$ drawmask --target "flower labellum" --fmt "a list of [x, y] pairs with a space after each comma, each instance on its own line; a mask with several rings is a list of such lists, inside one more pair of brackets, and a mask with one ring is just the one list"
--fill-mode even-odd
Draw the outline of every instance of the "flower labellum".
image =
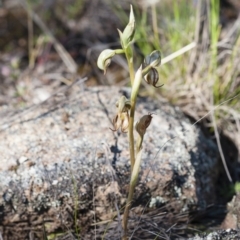
[[163, 86], [164, 84], [157, 86], [156, 85], [159, 79], [159, 75], [157, 69], [153, 68], [151, 68], [148, 73], [144, 76], [144, 80], [149, 84], [155, 87], [155, 88], [159, 88]]
[[163, 86], [163, 84], [158, 86], [157, 87], [157, 83], [159, 79], [159, 74], [156, 68], [157, 67], [161, 64], [161, 55], [160, 51], [156, 50], [149, 55], [145, 58], [144, 65], [146, 67], [145, 70], [147, 72], [145, 76], [144, 77], [145, 81], [149, 84], [155, 87], [155, 88], [159, 88]]
[[127, 132], [129, 123], [129, 114], [128, 110], [129, 111], [131, 107], [130, 99], [129, 101], [125, 96], [121, 96], [119, 100], [117, 101], [116, 106], [118, 110], [117, 113], [113, 119], [113, 123], [114, 129], [109, 128], [113, 131], [117, 131], [120, 127], [122, 132]]
[[106, 74], [107, 69], [111, 62], [112, 57], [116, 54], [115, 50], [109, 49], [105, 49], [107, 50], [103, 50], [100, 54], [97, 61], [97, 64], [99, 68], [100, 69], [104, 71], [104, 74]]
[[117, 101], [116, 106], [118, 108], [118, 112], [127, 112], [129, 109], [130, 111], [131, 105], [130, 99], [129, 101], [125, 96], [121, 96], [119, 100]]
[[126, 133], [128, 129], [129, 121], [129, 116], [128, 112], [124, 112], [120, 113], [116, 114], [116, 115], [113, 119], [113, 123], [114, 129], [109, 128], [113, 131], [117, 131], [120, 127], [123, 133]]

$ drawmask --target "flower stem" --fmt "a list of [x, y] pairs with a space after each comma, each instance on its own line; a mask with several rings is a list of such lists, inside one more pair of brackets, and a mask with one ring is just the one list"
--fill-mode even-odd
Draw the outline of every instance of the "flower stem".
[[128, 194], [127, 202], [125, 208], [122, 221], [122, 225], [124, 230], [124, 235], [122, 238], [122, 240], [127, 240], [127, 226], [129, 214], [129, 212], [133, 198], [134, 194], [134, 191], [137, 183], [140, 167], [141, 159], [142, 155], [142, 151], [140, 150], [137, 155], [136, 158], [136, 163], [134, 166], [131, 176], [129, 193]]
[[[135, 161], [135, 157], [134, 140], [134, 133], [133, 135], [134, 129], [134, 117], [135, 109], [136, 99], [133, 100], [133, 102], [131, 98], [131, 105], [129, 123], [129, 129], [128, 133], [129, 141], [130, 159], [131, 167], [131, 172], [132, 172], [134, 165]], [[132, 87], [134, 83], [135, 71], [134, 73], [133, 59], [133, 55], [132, 50], [130, 44], [125, 50], [125, 54], [128, 64], [131, 85]]]
[[132, 202], [134, 192], [135, 186], [132, 186], [130, 183], [130, 189], [128, 194], [127, 203], [124, 210], [123, 218], [122, 223], [124, 231], [124, 235], [122, 239], [124, 240], [127, 239], [127, 227], [129, 214], [129, 210], [131, 205], [131, 200]]
[[135, 157], [134, 140], [134, 133], [133, 135], [134, 129], [134, 120], [135, 104], [137, 102], [133, 102], [131, 101], [130, 117], [129, 120], [129, 135], [128, 133], [129, 139], [129, 147], [130, 153], [131, 167], [131, 171], [132, 173], [135, 162]]
[[133, 197], [134, 191], [136, 185], [139, 172], [140, 165], [141, 159], [141, 151], [137, 154], [136, 158], [136, 162], [135, 163], [134, 148], [134, 138], [133, 134], [134, 126], [134, 117], [136, 101], [140, 85], [142, 78], [142, 66], [140, 66], [140, 67], [137, 71], [134, 77], [134, 82], [132, 86], [131, 99], [130, 119], [129, 120], [129, 144], [131, 160], [131, 177], [129, 193], [128, 195], [127, 202], [124, 212], [122, 223], [123, 229], [124, 229], [124, 233], [123, 240], [127, 239], [126, 235], [127, 233], [127, 225], [129, 213], [129, 211]]

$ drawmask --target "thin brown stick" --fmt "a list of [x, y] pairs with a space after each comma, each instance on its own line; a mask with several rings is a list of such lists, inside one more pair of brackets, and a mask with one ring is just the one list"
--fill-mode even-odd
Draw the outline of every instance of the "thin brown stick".
[[[215, 137], [217, 142], [218, 149], [220, 154], [220, 156], [222, 160], [223, 165], [228, 178], [231, 183], [233, 182], [232, 179], [232, 178], [228, 169], [225, 158], [223, 152], [220, 140], [219, 133], [218, 131], [216, 122], [215, 117], [215, 111], [213, 111], [215, 110], [211, 111], [212, 125], [213, 123]], [[213, 103], [213, 95], [212, 97], [212, 105]]]
[[37, 14], [30, 9], [28, 9], [27, 4], [26, 5], [25, 1], [21, 0], [20, 2], [23, 8], [29, 13], [29, 17], [33, 18], [32, 19], [40, 28], [49, 38], [50, 40], [53, 44], [55, 48], [55, 49], [70, 72], [72, 73], [76, 73], [77, 69], [77, 65], [76, 63], [71, 56], [66, 50], [61, 43], [57, 40], [49, 29]]
[[29, 63], [29, 67], [31, 70], [34, 66], [34, 60], [33, 45], [34, 47], [33, 42], [33, 22], [31, 17], [30, 14], [31, 9], [30, 2], [31, 1], [27, 0], [27, 5], [28, 21], [28, 47]]

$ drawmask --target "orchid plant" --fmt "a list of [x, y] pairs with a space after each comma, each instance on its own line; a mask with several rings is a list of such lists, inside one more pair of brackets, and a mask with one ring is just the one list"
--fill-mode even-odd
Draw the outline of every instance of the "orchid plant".
[[[159, 51], [154, 51], [146, 57], [143, 63], [135, 73], [134, 69], [133, 52], [132, 45], [136, 28], [135, 19], [132, 6], [130, 6], [130, 12], [129, 21], [123, 32], [118, 30], [122, 49], [106, 49], [101, 52], [98, 58], [97, 65], [106, 74], [108, 66], [109, 66], [113, 57], [117, 54], [125, 54], [128, 64], [130, 78], [132, 91], [130, 99], [128, 99], [124, 96], [120, 96], [120, 97], [116, 104], [117, 110], [116, 115], [114, 116], [112, 121], [113, 127], [112, 131], [121, 131], [124, 133], [128, 132], [130, 157], [131, 173], [131, 177], [129, 191], [127, 200], [123, 216], [122, 223], [124, 234], [122, 238], [123, 240], [127, 239], [127, 226], [130, 206], [133, 199], [134, 191], [137, 181], [140, 169], [143, 139], [147, 129], [152, 121], [152, 114], [148, 114], [141, 117], [134, 126], [134, 119], [137, 97], [142, 79], [143, 79], [149, 84], [156, 88], [162, 87], [162, 85], [157, 86], [159, 79], [157, 68], [161, 63], [161, 55]], [[135, 144], [134, 140], [134, 128], [138, 134], [138, 138]]]

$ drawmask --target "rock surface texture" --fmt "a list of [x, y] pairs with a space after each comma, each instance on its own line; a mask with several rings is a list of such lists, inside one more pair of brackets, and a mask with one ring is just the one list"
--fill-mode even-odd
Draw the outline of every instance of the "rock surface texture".
[[[112, 87], [87, 88], [76, 84], [71, 88], [63, 91], [41, 104], [18, 112], [2, 107], [0, 113], [0, 231], [3, 239], [41, 239], [45, 236], [55, 232], [59, 233], [58, 239], [89, 239], [100, 239], [104, 234], [104, 239], [119, 239], [121, 234], [121, 225], [119, 221], [127, 197], [130, 172], [127, 134], [114, 132], [109, 129], [112, 125], [112, 119], [116, 112], [115, 103], [122, 94], [129, 95], [129, 90]], [[134, 239], [154, 239], [152, 232], [168, 235], [175, 230], [172, 223], [176, 223], [192, 209], [202, 209], [215, 202], [215, 182], [218, 176], [218, 153], [217, 148], [213, 142], [205, 137], [199, 128], [191, 125], [190, 121], [177, 108], [173, 107], [164, 100], [154, 100], [147, 98], [140, 98], [137, 104], [136, 120], [144, 114], [154, 113], [152, 122], [145, 136], [143, 147], [143, 155], [140, 175], [131, 212], [129, 224], [129, 234]], [[176, 220], [163, 220], [167, 205], [172, 211], [172, 217]]]
[[223, 222], [222, 223], [222, 228], [227, 229], [240, 229], [240, 194], [238, 191], [236, 194], [231, 201], [232, 202], [229, 202], [227, 207], [228, 211], [228, 212]]
[[196, 236], [193, 238], [189, 238], [189, 240], [236, 240], [240, 239], [240, 233], [239, 229], [237, 230], [229, 229], [227, 230], [221, 230], [217, 231], [207, 234], [201, 235], [203, 236]]

